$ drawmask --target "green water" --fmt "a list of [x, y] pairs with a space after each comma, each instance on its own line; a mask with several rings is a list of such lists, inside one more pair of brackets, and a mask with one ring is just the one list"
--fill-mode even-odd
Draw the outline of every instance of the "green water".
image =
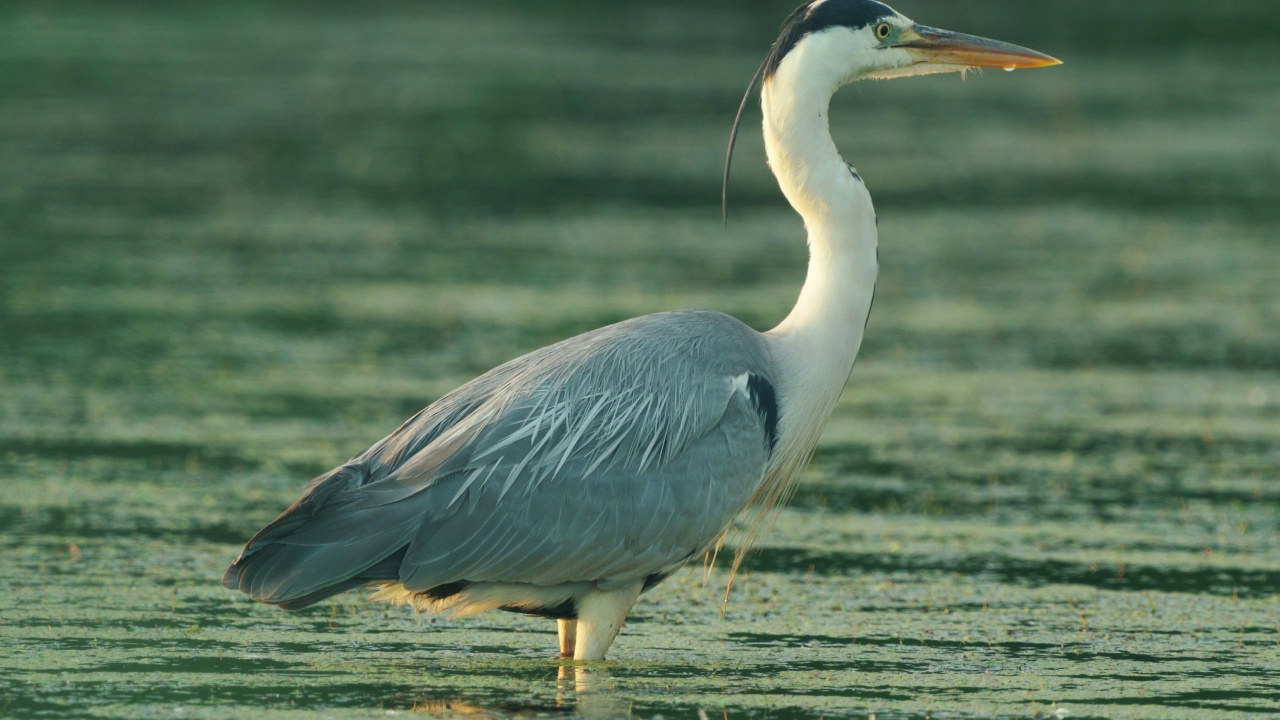
[[294, 499], [303, 481], [354, 454], [450, 388], [519, 353], [620, 318], [682, 306], [726, 310], [763, 330], [786, 314], [804, 275], [802, 227], [771, 184], [754, 131], [739, 146], [730, 232], [719, 228], [719, 169], [732, 110], [789, 5], [772, 2], [646, 2], [164, 3], [11, 1], [0, 10], [0, 715], [16, 717], [437, 717], [894, 718], [1241, 718], [1280, 714], [1280, 207], [1280, 10], [1271, 2], [1020, 3], [913, 0], [899, 8], [926, 23], [1005, 38], [1066, 59], [1061, 69], [867, 84], [843, 92], [832, 111], [837, 139], [878, 200], [882, 268], [875, 311], [856, 370], [803, 485], [722, 609], [725, 568], [681, 573], [641, 600], [606, 664], [578, 674], [553, 660], [554, 624], [500, 613], [459, 621], [365, 603], [359, 591], [290, 615], [221, 589], [219, 575], [249, 535]]

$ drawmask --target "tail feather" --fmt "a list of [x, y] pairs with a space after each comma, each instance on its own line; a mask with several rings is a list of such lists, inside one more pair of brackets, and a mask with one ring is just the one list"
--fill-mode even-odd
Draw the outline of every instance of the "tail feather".
[[332, 596], [367, 583], [399, 579], [400, 566], [408, 550], [407, 538], [412, 535], [409, 518], [400, 518], [398, 522], [361, 523], [360, 513], [333, 528], [331, 542], [299, 544], [291, 541], [291, 536], [306, 532], [329, 503], [343, 490], [361, 483], [364, 473], [359, 466], [346, 465], [312, 481], [303, 496], [292, 506], [254, 536], [240, 555], [225, 572], [222, 582], [225, 588], [243, 591], [254, 599], [290, 610], [309, 606]]
[[295, 610], [304, 608], [351, 589], [365, 585], [399, 579], [399, 568], [409, 548], [407, 544], [402, 548], [355, 577], [325, 587], [315, 592], [277, 604], [277, 606], [285, 610]]
[[338, 594], [365, 584], [364, 580], [352, 579], [322, 589], [313, 593], [283, 602], [272, 603], [284, 610], [296, 610], [305, 608]]
[[[245, 569], [258, 570], [257, 564], [238, 561], [226, 570], [223, 580], [224, 587], [241, 590], [258, 600], [289, 610], [304, 608], [351, 589], [373, 583], [400, 580], [400, 567], [409, 548], [408, 543], [397, 550], [368, 568], [348, 578], [341, 579], [304, 594], [284, 594], [262, 593], [263, 587], [254, 587], [254, 577], [261, 577], [260, 573], [245, 574]], [[255, 559], [272, 559], [272, 548], [263, 548], [263, 552], [255, 555]]]

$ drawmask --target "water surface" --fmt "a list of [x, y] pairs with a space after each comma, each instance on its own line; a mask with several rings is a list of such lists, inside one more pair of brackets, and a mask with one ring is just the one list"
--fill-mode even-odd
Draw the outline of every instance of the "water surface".
[[1188, 2], [955, 5], [919, 0], [900, 8], [927, 23], [1001, 37], [1065, 58], [1062, 69], [868, 84], [846, 91], [832, 108], [837, 141], [870, 185], [880, 215], [882, 276], [863, 354], [801, 490], [723, 605], [724, 570], [682, 572], [639, 603], [606, 665], [578, 675], [553, 659], [553, 624], [499, 613], [461, 621], [366, 604], [358, 591], [290, 615], [221, 589], [218, 577], [249, 535], [294, 499], [302, 482], [354, 454], [452, 387], [519, 353], [627, 316], [687, 306], [725, 310], [763, 330], [785, 315], [804, 275], [802, 229], [773, 186], [752, 132], [739, 144], [730, 231], [719, 228], [719, 173], [724, 140], [739, 96], [788, 6], [762, 2], [318, 3], [10, 3], [0, 10], [0, 613], [0, 715], [19, 717], [369, 717], [418, 712], [428, 716], [751, 718], [1095, 717], [1240, 718], [1280, 713], [1280, 293], [1277, 289], [1280, 165], [1279, 9], [1262, 2]]

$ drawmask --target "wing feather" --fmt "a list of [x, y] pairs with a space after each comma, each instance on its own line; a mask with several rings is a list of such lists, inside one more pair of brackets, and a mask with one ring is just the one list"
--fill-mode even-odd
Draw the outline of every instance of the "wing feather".
[[395, 553], [404, 555], [393, 578], [415, 593], [456, 582], [508, 582], [546, 585], [592, 581], [605, 586], [670, 571], [712, 544], [759, 487], [769, 458], [769, 439], [761, 417], [733, 380], [745, 373], [768, 376], [772, 365], [761, 337], [734, 319], [716, 313], [682, 312], [643, 317], [578, 337], [508, 363], [450, 394], [339, 470], [312, 482], [303, 498], [253, 539], [223, 581], [276, 604], [311, 602], [344, 588], [372, 567], [383, 573]]

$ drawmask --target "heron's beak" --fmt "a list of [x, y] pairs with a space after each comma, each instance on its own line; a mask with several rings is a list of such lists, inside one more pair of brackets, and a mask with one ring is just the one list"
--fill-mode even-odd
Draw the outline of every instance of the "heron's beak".
[[895, 46], [905, 49], [917, 63], [957, 67], [983, 67], [1010, 70], [1051, 66], [1061, 64], [1060, 60], [1020, 46], [970, 35], [917, 25], [905, 31], [900, 41]]

